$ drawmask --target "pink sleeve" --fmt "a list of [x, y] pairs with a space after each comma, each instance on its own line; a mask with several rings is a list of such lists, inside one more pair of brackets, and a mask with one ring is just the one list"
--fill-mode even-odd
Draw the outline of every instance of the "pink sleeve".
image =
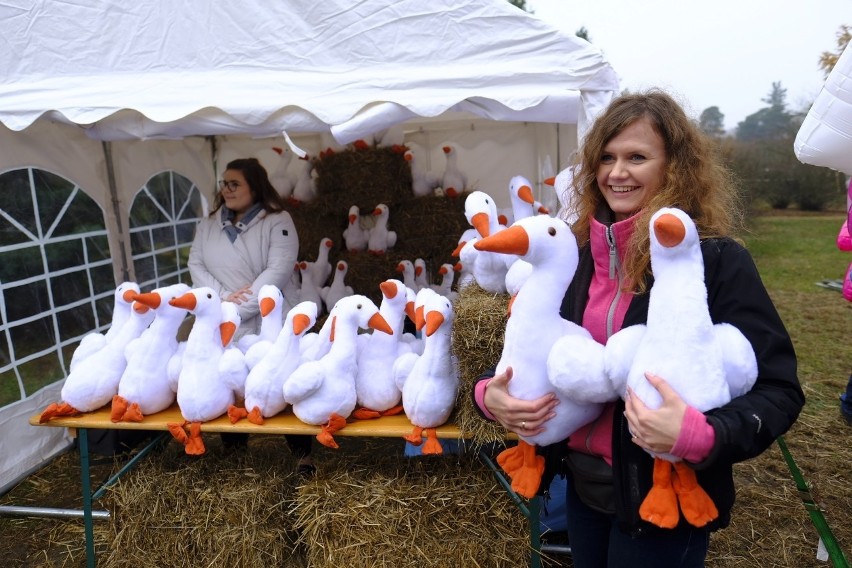
[[694, 408], [689, 406], [684, 417], [680, 433], [670, 453], [689, 462], [696, 463], [703, 461], [709, 454], [715, 442], [715, 430], [707, 421], [703, 413]]
[[474, 390], [474, 398], [476, 403], [479, 408], [487, 418], [493, 421], [496, 421], [496, 417], [491, 414], [485, 406], [484, 399], [486, 389], [491, 380], [491, 379], [478, 381], [475, 385]]

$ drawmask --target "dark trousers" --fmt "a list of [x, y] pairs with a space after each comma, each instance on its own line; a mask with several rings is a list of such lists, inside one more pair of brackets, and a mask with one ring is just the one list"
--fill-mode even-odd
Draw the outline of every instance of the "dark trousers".
[[615, 516], [598, 512], [585, 505], [580, 499], [573, 487], [569, 476], [566, 492], [567, 533], [572, 552], [574, 568], [692, 568], [703, 567], [709, 544], [709, 531], [688, 526], [682, 526], [669, 530], [652, 530], [635, 537], [619, 529]]

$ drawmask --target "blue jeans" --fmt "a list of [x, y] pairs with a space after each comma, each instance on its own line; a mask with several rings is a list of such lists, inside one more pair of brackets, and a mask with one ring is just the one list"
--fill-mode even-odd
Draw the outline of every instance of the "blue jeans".
[[709, 544], [709, 530], [682, 525], [670, 530], [652, 530], [635, 537], [619, 529], [615, 516], [598, 512], [586, 506], [580, 499], [573, 487], [569, 476], [566, 493], [567, 525], [568, 538], [572, 551], [573, 564], [575, 568], [696, 568], [703, 567]]

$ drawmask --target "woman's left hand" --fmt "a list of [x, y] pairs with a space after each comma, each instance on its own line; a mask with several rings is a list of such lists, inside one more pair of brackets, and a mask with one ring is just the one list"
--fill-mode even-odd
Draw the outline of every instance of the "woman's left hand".
[[658, 453], [665, 453], [671, 450], [678, 438], [687, 408], [686, 402], [660, 377], [649, 373], [645, 373], [646, 380], [658, 391], [662, 398], [661, 406], [655, 410], [649, 409], [629, 387], [625, 413], [633, 438], [633, 442], [645, 449]]
[[240, 289], [233, 292], [224, 299], [231, 302], [236, 304], [240, 304], [245, 301], [248, 301], [252, 293], [249, 284]]

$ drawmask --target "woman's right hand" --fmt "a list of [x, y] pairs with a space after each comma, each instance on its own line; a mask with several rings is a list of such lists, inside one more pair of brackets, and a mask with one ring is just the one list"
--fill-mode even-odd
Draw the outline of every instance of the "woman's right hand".
[[226, 301], [232, 302], [239, 305], [243, 302], [248, 301], [252, 293], [250, 285], [246, 285], [241, 288], [233, 292], [225, 298], [225, 302]]
[[525, 437], [533, 436], [544, 431], [546, 422], [555, 415], [554, 409], [560, 402], [554, 393], [549, 393], [539, 398], [532, 400], [524, 400], [512, 397], [508, 391], [508, 386], [513, 376], [513, 370], [510, 366], [505, 371], [494, 376], [488, 383], [483, 400], [486, 409], [508, 430]]

